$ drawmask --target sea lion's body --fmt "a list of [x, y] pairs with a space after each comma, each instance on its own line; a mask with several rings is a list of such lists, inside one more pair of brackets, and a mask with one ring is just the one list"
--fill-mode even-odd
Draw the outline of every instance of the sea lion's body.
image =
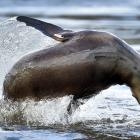
[[[133, 50], [123, 41], [113, 35], [104, 32], [92, 31], [82, 31], [80, 32], [70, 33], [70, 39], [64, 42], [60, 43], [53, 47], [35, 52], [27, 55], [17, 62], [6, 76], [4, 83], [4, 93], [5, 97], [15, 100], [29, 98], [37, 99], [59, 97], [67, 95], [74, 95], [74, 99], [84, 98], [91, 95], [96, 94], [100, 91], [109, 87], [115, 84], [125, 84], [129, 86], [133, 92], [133, 96], [137, 96], [137, 89], [134, 85], [139, 83], [139, 80], [137, 80], [139, 69], [139, 55]], [[137, 99], [140, 97], [136, 97]], [[69, 38], [69, 32], [68, 35]]]

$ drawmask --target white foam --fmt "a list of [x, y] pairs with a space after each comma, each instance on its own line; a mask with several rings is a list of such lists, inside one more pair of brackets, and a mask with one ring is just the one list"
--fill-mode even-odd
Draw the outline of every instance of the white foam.
[[[123, 120], [126, 116], [129, 121], [129, 122], [136, 119], [140, 114], [140, 108], [135, 99], [131, 96], [131, 92], [129, 91], [127, 87], [115, 86], [115, 87], [108, 88], [110, 89], [104, 91], [100, 94], [85, 101], [85, 104], [81, 105], [72, 115], [68, 115], [67, 112], [67, 107], [71, 99], [71, 97], [70, 96], [66, 96], [61, 98], [57, 98], [52, 100], [44, 100], [36, 102], [32, 100], [27, 100], [23, 102], [18, 103], [6, 102], [1, 102], [0, 118], [0, 122], [4, 122], [7, 121], [7, 123], [13, 122], [13, 120], [17, 123], [26, 123], [26, 125], [33, 125], [46, 126], [54, 124], [71, 124], [80, 122], [84, 122], [92, 120], [93, 121], [105, 119], [110, 119], [113, 121], [119, 120]], [[16, 117], [19, 119], [15, 120], [15, 118]], [[133, 114], [135, 111], [135, 117]]]
[[2, 86], [3, 81], [6, 74], [16, 61], [18, 60], [24, 55], [30, 52], [44, 48], [50, 47], [52, 45], [56, 44], [56, 41], [55, 41], [48, 37], [44, 35], [40, 32], [36, 30], [33, 28], [29, 27], [22, 23], [15, 20], [15, 18], [11, 18], [2, 22], [0, 25], [0, 69], [0, 86]]

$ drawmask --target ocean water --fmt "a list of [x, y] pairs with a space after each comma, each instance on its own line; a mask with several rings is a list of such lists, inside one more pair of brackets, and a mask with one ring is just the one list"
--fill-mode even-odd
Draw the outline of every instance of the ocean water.
[[140, 106], [132, 96], [130, 89], [126, 85], [121, 86], [117, 85], [103, 91], [96, 96], [84, 101], [85, 103], [78, 108], [72, 115], [67, 115], [67, 107], [71, 99], [71, 96], [67, 96], [50, 100], [43, 100], [36, 102], [31, 100], [27, 100], [23, 102], [17, 102], [13, 103], [10, 101], [4, 101], [2, 94], [2, 86], [5, 75], [15, 63], [17, 61], [24, 55], [31, 52], [48, 47], [48, 48], [59, 42], [57, 42], [41, 33], [33, 28], [25, 26], [25, 24], [17, 22], [14, 17], [20, 15], [24, 15], [34, 17], [60, 26], [67, 29], [78, 30], [99, 30], [113, 33], [126, 41], [134, 49], [139, 52], [140, 50], [140, 1], [136, 0], [110, 0], [106, 1], [102, 0], [82, 0], [39, 0], [1, 0], [0, 3], [0, 140], [31, 140], [29, 139], [38, 140], [77, 140], [96, 139], [100, 140], [117, 139], [140, 139]]

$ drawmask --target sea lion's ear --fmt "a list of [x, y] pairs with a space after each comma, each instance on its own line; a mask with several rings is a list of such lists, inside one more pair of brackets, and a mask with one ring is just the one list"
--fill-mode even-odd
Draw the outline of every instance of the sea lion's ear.
[[55, 40], [60, 39], [58, 41], [66, 42], [67, 41], [71, 39], [75, 34], [74, 32], [65, 30], [64, 32], [56, 34], [54, 34], [54, 37], [58, 38]]
[[38, 30], [45, 34], [46, 35], [58, 41], [65, 42], [63, 41], [68, 41], [72, 36], [72, 31], [68, 30], [65, 30], [58, 26], [48, 23], [46, 23], [46, 22], [35, 19], [29, 17], [23, 16], [19, 16], [16, 18], [17, 20], [18, 21], [26, 23], [27, 26], [29, 26], [33, 27]]

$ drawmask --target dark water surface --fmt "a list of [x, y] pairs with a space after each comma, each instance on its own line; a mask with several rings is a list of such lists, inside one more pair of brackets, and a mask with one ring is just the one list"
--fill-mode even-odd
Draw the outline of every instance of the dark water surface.
[[135, 50], [140, 51], [140, 0], [93, 0], [49, 0], [1, 0], [0, 3], [0, 74], [0, 93], [1, 97], [0, 104], [0, 140], [31, 140], [29, 139], [38, 140], [66, 140], [95, 139], [102, 140], [129, 139], [140, 140], [140, 107], [136, 101], [132, 96], [128, 87], [124, 86], [115, 86], [104, 91], [99, 95], [88, 100], [70, 116], [66, 112], [66, 108], [71, 98], [72, 97], [64, 97], [59, 99], [49, 100], [43, 100], [39, 102], [30, 101], [30, 100], [18, 103], [12, 103], [9, 101], [3, 101], [2, 96], [2, 85], [5, 75], [16, 61], [22, 56], [32, 51], [53, 46], [56, 42], [32, 28], [24, 26], [25, 24], [16, 22], [14, 18], [10, 19], [8, 18], [19, 15], [25, 15], [38, 18], [48, 22], [50, 22], [65, 28], [75, 30], [99, 30], [111, 32], [123, 39], [132, 46]]

